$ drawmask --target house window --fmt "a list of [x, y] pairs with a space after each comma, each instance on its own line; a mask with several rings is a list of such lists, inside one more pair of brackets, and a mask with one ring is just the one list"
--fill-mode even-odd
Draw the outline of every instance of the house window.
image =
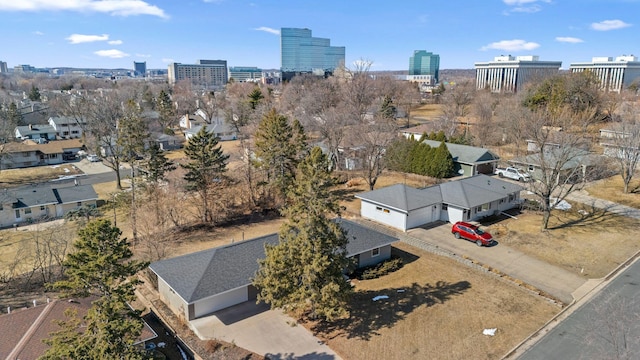
[[380, 248], [376, 248], [371, 250], [371, 256], [374, 257], [379, 256], [380, 254]]
[[390, 210], [385, 208], [379, 207], [377, 205], [376, 210], [379, 211], [386, 213], [390, 213]]
[[512, 202], [515, 200], [515, 195], [511, 194], [510, 196], [509, 194], [509, 200], [507, 201]]
[[50, 154], [49, 157], [50, 159], [57, 158], [58, 154]]
[[479, 206], [475, 208], [475, 213], [481, 212], [482, 210], [482, 206]]
[[18, 209], [15, 210], [15, 215], [16, 219], [20, 219], [21, 218], [20, 214], [20, 210]]
[[3, 205], [1, 203], [0, 205], [0, 211], [4, 210], [3, 209]]
[[376, 207], [377, 212], [378, 211], [382, 211], [382, 207]]
[[486, 203], [488, 204], [483, 204], [481, 208], [482, 208], [482, 211], [486, 211], [491, 209], [491, 203]]
[[26, 208], [24, 211], [25, 214], [31, 214], [32, 212], [31, 208]]
[[443, 203], [442, 206], [442, 211], [447, 211], [448, 209], [448, 204]]
[[505, 199], [503, 198], [499, 200], [499, 204], [503, 204], [505, 201]]
[[528, 170], [530, 171], [528, 172], [533, 172], [534, 170], [534, 169], [533, 165], [529, 165]]
[[24, 152], [22, 153], [23, 157], [29, 157], [30, 156], [30, 152]]
[[64, 131], [63, 134], [63, 136], [68, 136], [69, 135], [69, 131]]
[[77, 206], [80, 207], [82, 206], [82, 202], [77, 202]]
[[47, 208], [43, 205], [41, 207], [40, 205], [40, 210], [43, 211]]
[[388, 209], [383, 209], [383, 212], [386, 213], [390, 213], [390, 210]]
[[74, 134], [79, 134], [79, 131], [77, 130], [72, 130], [71, 133]]

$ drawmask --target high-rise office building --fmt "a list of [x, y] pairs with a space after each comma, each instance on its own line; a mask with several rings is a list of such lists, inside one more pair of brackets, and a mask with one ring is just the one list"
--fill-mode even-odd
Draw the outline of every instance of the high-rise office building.
[[428, 52], [424, 50], [416, 50], [413, 55], [410, 59], [409, 64], [409, 75], [430, 75], [434, 79], [436, 84], [439, 80], [439, 65], [440, 59], [439, 55]]
[[138, 62], [134, 61], [133, 63], [134, 67], [134, 75], [137, 76], [145, 76], [146, 74], [146, 62]]
[[634, 83], [640, 82], [640, 63], [637, 57], [632, 55], [625, 55], [614, 58], [608, 57], [596, 57], [592, 58], [592, 62], [576, 63], [570, 64], [570, 71], [574, 73], [586, 71], [593, 73], [600, 82], [602, 90], [616, 92], [620, 92]]
[[483, 89], [487, 88], [494, 92], [516, 92], [522, 89], [523, 85], [527, 82], [534, 79], [541, 79], [558, 73], [561, 66], [561, 61], [540, 61], [538, 56], [519, 56], [515, 57], [509, 55], [495, 57], [493, 61], [475, 63], [476, 75], [476, 85], [477, 89]]
[[0, 61], [0, 73], [8, 73], [8, 70], [7, 63], [3, 61]]
[[321, 76], [326, 76], [332, 74], [338, 66], [344, 65], [345, 57], [345, 47], [330, 46], [330, 39], [312, 37], [312, 31], [308, 29], [292, 28], [281, 28], [281, 70], [283, 80], [288, 80], [298, 74], [309, 73]]
[[195, 85], [199, 85], [208, 88], [222, 87], [227, 84], [228, 81], [227, 60], [198, 60], [198, 64], [189, 64], [171, 63], [168, 67], [168, 80], [170, 84], [174, 84], [179, 81], [184, 80], [189, 80]]

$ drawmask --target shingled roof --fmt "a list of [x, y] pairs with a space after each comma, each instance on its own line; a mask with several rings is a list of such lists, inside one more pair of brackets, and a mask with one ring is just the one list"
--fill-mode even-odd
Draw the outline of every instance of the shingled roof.
[[[261, 237], [155, 262], [150, 265], [150, 269], [166, 282], [180, 297], [188, 303], [192, 303], [204, 298], [249, 285], [259, 268], [258, 261], [266, 256], [264, 249], [265, 244], [274, 245], [278, 243], [278, 234], [272, 234]], [[341, 219], [337, 220], [346, 232], [349, 240], [347, 247], [347, 254], [351, 256], [376, 248], [388, 245], [398, 240], [397, 239], [348, 220]]]
[[[483, 148], [465, 145], [449, 143], [445, 143], [446, 146], [449, 152], [452, 156], [454, 162], [466, 164], [471, 164], [498, 161], [501, 158], [486, 148]], [[424, 140], [423, 143], [435, 148], [440, 146], [441, 142], [430, 140]]]
[[418, 189], [402, 184], [396, 184], [390, 186], [356, 195], [356, 198], [364, 199], [370, 202], [382, 205], [404, 213], [432, 205], [437, 204], [442, 202], [442, 196], [439, 188], [435, 187], [431, 187], [423, 189]]
[[443, 199], [443, 203], [469, 209], [478, 206], [506, 197], [509, 194], [521, 191], [523, 187], [517, 184], [495, 178], [483, 174], [479, 174], [474, 176], [455, 181], [448, 182], [440, 184]]

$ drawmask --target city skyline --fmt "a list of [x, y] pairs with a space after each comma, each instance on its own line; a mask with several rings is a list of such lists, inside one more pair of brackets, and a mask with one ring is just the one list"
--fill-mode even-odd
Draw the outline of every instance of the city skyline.
[[506, 0], [431, 2], [412, 0], [402, 6], [390, 9], [386, 1], [374, 0], [363, 6], [359, 3], [331, 1], [303, 2], [293, 0], [240, 2], [229, 0], [192, 0], [181, 2], [165, 0], [132, 0], [110, 1], [88, 0], [72, 2], [45, 0], [0, 1], [0, 29], [3, 34], [3, 50], [0, 57], [11, 68], [17, 65], [28, 64], [36, 67], [119, 68], [131, 69], [134, 61], [147, 63], [147, 69], [166, 69], [170, 62], [193, 63], [198, 59], [225, 59], [229, 66], [254, 66], [265, 69], [280, 69], [280, 29], [284, 27], [312, 29], [313, 36], [332, 39], [330, 43], [346, 47], [346, 63], [348, 67], [363, 58], [373, 63], [371, 70], [408, 70], [410, 58], [415, 50], [423, 49], [440, 55], [440, 69], [473, 69], [475, 62], [488, 61], [499, 55], [538, 55], [542, 61], [562, 61], [562, 69], [568, 69], [571, 63], [589, 61], [594, 57], [640, 54], [640, 50], [634, 36], [640, 23], [640, 0]]

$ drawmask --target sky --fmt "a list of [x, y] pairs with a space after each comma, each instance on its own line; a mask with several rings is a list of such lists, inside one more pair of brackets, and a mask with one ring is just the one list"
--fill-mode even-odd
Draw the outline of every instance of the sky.
[[229, 66], [254, 66], [266, 69], [280, 68], [280, 28], [287, 27], [311, 29], [313, 37], [330, 38], [332, 46], [345, 46], [347, 68], [361, 60], [371, 61], [371, 70], [408, 70], [409, 59], [415, 50], [426, 50], [440, 55], [440, 69], [473, 69], [475, 62], [489, 61], [500, 55], [538, 55], [542, 61], [562, 61], [562, 69], [568, 69], [571, 62], [590, 62], [593, 57], [614, 57], [633, 54], [640, 57], [640, 0], [374, 0], [364, 1], [342, 0], [84, 0], [0, 0], [0, 61], [5, 61], [10, 68], [20, 64], [27, 64], [37, 67], [124, 68], [131, 69], [134, 61], [147, 61], [147, 69], [166, 69], [170, 62], [193, 64], [199, 59], [226, 59]]

